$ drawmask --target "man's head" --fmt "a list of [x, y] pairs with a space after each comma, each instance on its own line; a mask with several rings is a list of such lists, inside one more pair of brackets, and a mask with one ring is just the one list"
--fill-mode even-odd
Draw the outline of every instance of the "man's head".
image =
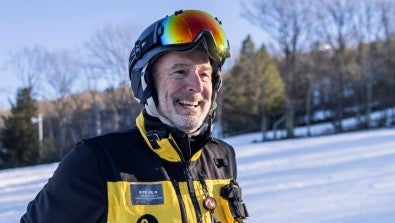
[[159, 20], [151, 25], [141, 34], [132, 51], [129, 60], [129, 74], [134, 96], [140, 103], [144, 104], [148, 113], [159, 118], [165, 123], [191, 134], [203, 126], [205, 119], [210, 126], [215, 108], [215, 100], [221, 84], [220, 70], [226, 58], [230, 56], [229, 49], [229, 44], [218, 20], [206, 12], [195, 10], [178, 11], [172, 15]]
[[173, 51], [165, 54], [155, 63], [153, 71], [154, 83], [158, 99], [157, 112], [162, 122], [167, 123], [187, 133], [191, 134], [197, 131], [202, 125], [209, 112], [212, 102], [212, 76], [213, 70], [206, 52], [199, 50], [195, 50], [190, 52], [179, 52]]

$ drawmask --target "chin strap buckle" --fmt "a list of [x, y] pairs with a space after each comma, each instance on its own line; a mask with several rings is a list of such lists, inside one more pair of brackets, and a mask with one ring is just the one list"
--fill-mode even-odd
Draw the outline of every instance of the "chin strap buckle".
[[160, 147], [157, 141], [161, 141], [160, 140], [167, 137], [167, 133], [166, 130], [152, 130], [147, 132], [147, 137], [151, 144], [154, 149], [159, 149]]

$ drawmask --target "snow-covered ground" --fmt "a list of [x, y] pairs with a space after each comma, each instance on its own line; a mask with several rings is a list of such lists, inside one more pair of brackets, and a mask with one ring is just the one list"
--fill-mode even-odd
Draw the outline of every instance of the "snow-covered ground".
[[379, 130], [328, 136], [253, 144], [238, 144], [237, 149], [239, 181], [243, 187], [245, 200], [250, 212], [251, 218], [250, 222], [291, 223], [341, 222], [364, 223], [395, 223], [395, 129], [383, 129]]
[[[243, 189], [243, 195], [251, 217], [247, 222], [290, 223], [313, 223], [343, 223], [347, 222], [358, 223], [395, 223], [395, 129], [381, 129], [376, 130], [319, 137], [277, 141], [261, 143], [251, 143], [260, 139], [260, 134], [251, 134], [225, 139], [235, 147], [238, 161], [238, 167], [239, 181]], [[0, 171], [0, 223], [9, 223], [18, 222], [28, 203], [44, 185], [57, 166], [57, 163], [24, 168], [19, 168]]]

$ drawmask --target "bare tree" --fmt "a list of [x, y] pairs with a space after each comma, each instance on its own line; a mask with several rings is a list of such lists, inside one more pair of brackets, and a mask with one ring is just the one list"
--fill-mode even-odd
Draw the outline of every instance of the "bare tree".
[[358, 75], [363, 94], [362, 101], [362, 107], [364, 110], [364, 117], [363, 123], [368, 128], [372, 127], [371, 116], [373, 101], [373, 87], [375, 83], [375, 76], [377, 76], [377, 69], [378, 65], [376, 60], [379, 44], [379, 43], [385, 40], [385, 27], [382, 22], [383, 15], [380, 11], [383, 2], [376, 1], [372, 2], [373, 1], [363, 0], [357, 6], [357, 16], [354, 29], [355, 37], [358, 42], [357, 55]]
[[330, 109], [333, 114], [333, 123], [335, 131], [339, 132], [343, 130], [342, 121], [344, 117], [344, 95], [347, 90], [346, 87], [346, 83], [350, 80], [352, 71], [355, 65], [354, 60], [349, 48], [352, 42], [354, 27], [352, 21], [355, 21], [355, 5], [352, 1], [342, 0], [329, 1], [325, 0], [320, 0], [315, 8], [316, 10], [316, 24], [315, 33], [319, 39], [324, 40], [325, 44], [329, 44], [333, 52], [331, 55], [332, 59], [332, 67], [329, 73], [330, 78], [329, 83], [328, 94], [330, 99], [329, 102]]
[[59, 52], [49, 53], [46, 59], [46, 67], [45, 72], [47, 83], [51, 88], [52, 94], [53, 99], [62, 99], [70, 96], [73, 91], [72, 87], [77, 81], [78, 73], [77, 62], [76, 60], [69, 51], [63, 51]]
[[381, 17], [381, 25], [383, 29], [384, 35], [384, 41], [382, 53], [383, 53], [383, 61], [382, 66], [384, 72], [380, 72], [386, 77], [382, 79], [386, 80], [384, 85], [388, 90], [383, 94], [386, 96], [381, 96], [382, 100], [386, 105], [386, 107], [390, 107], [389, 112], [384, 112], [383, 116], [386, 120], [386, 125], [390, 125], [395, 123], [395, 102], [393, 99], [395, 96], [395, 59], [393, 55], [395, 55], [395, 20], [394, 16], [395, 10], [395, 1], [387, 1], [383, 0], [378, 3], [378, 10]]
[[[89, 59], [85, 66], [89, 70], [90, 78], [100, 78], [106, 81], [106, 85], [108, 88], [108, 93], [112, 95], [111, 105], [113, 113], [113, 128], [116, 129], [120, 128], [119, 123], [122, 122], [120, 113], [124, 104], [129, 102], [131, 95], [130, 88], [126, 87], [129, 83], [128, 78], [128, 59], [130, 51], [134, 45], [135, 35], [135, 31], [134, 27], [127, 25], [123, 26], [107, 26], [103, 29], [96, 32], [86, 44], [87, 54]], [[119, 94], [115, 88], [123, 89], [123, 93]], [[95, 114], [99, 114], [96, 108]], [[97, 109], [97, 103], [95, 105]]]
[[[42, 73], [45, 68], [45, 59], [47, 55], [47, 51], [43, 48], [39, 46], [33, 46], [31, 47], [25, 47], [11, 54], [9, 58], [8, 68], [10, 68], [12, 73], [16, 76], [22, 86], [21, 90], [22, 89], [29, 89], [33, 98], [37, 98], [37, 95], [40, 94], [42, 86]], [[39, 150], [39, 158], [42, 158], [42, 140], [43, 142], [42, 133], [42, 114], [38, 110], [38, 114], [34, 114], [34, 120], [37, 120], [38, 126], [37, 126], [39, 142], [38, 148]]]
[[56, 138], [56, 152], [59, 158], [60, 158], [67, 153], [73, 142], [67, 141], [67, 126], [69, 122], [73, 107], [70, 103], [69, 99], [74, 92], [73, 88], [76, 83], [79, 76], [79, 67], [77, 61], [69, 51], [62, 51], [58, 52], [48, 53], [46, 60], [46, 65], [43, 73], [47, 86], [47, 94], [54, 105], [55, 113], [57, 122], [48, 130], [52, 131], [52, 137]]
[[45, 49], [39, 46], [34, 46], [30, 47], [25, 47], [18, 51], [12, 53], [9, 59], [9, 67], [16, 76], [24, 88], [28, 88], [32, 89], [33, 93], [37, 93], [36, 91], [42, 86], [40, 85], [41, 79], [41, 74], [44, 68], [44, 61], [47, 53]]
[[135, 31], [134, 27], [125, 25], [126, 26], [114, 26], [108, 25], [101, 30], [97, 31], [85, 45], [87, 50], [87, 55], [89, 60], [88, 64], [95, 74], [107, 81], [107, 86], [112, 87], [116, 87], [122, 84], [128, 83], [128, 58], [131, 50], [134, 45], [135, 35]]
[[245, 6], [243, 16], [247, 18], [250, 22], [261, 27], [264, 32], [276, 42], [281, 51], [284, 61], [281, 73], [285, 82], [286, 91], [285, 105], [287, 137], [294, 137], [294, 128], [295, 106], [294, 101], [295, 85], [297, 70], [297, 54], [305, 46], [308, 35], [308, 28], [310, 24], [310, 15], [308, 6], [309, 1], [303, 0], [299, 0], [295, 1], [291, 0], [255, 0], [249, 9], [247, 6]]

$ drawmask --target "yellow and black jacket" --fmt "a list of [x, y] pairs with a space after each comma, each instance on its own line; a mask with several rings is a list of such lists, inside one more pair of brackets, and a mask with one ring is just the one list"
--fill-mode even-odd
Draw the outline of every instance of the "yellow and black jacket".
[[[228, 201], [219, 195], [222, 188], [236, 178], [236, 172], [235, 154], [233, 148], [221, 140], [213, 139], [209, 133], [192, 138], [177, 130], [161, 123], [155, 118], [149, 116], [143, 112], [137, 119], [137, 127], [129, 130], [120, 131], [89, 139], [81, 140], [62, 161], [59, 165], [53, 176], [35, 198], [28, 206], [26, 214], [22, 217], [21, 222], [37, 222], [41, 223], [52, 222], [96, 222], [127, 223], [142, 222], [149, 223], [158, 222], [162, 223], [173, 222], [191, 223], [236, 222], [232, 216]], [[203, 204], [207, 197], [215, 199], [216, 203], [215, 209], [211, 211]]]

